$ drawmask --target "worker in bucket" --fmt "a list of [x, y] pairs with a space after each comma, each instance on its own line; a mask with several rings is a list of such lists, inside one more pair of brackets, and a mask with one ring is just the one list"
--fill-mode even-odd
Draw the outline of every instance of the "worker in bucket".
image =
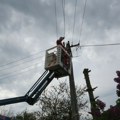
[[64, 37], [60, 37], [56, 42], [57, 45], [61, 45], [63, 48], [64, 46], [62, 41], [64, 40]]

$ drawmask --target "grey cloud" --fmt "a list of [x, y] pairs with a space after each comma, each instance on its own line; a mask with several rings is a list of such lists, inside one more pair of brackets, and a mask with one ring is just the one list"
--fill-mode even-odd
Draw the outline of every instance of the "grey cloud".
[[[52, 47], [56, 44], [56, 32], [55, 28], [56, 28], [54, 1], [48, 0], [0, 0], [0, 56], [1, 54], [0, 61], [0, 65], [5, 64], [13, 60], [27, 56], [35, 52]], [[103, 95], [102, 97], [111, 93], [105, 89], [113, 90], [114, 87], [112, 79], [113, 79], [113, 74], [116, 70], [120, 68], [119, 63], [120, 59], [119, 58], [120, 54], [119, 53], [119, 46], [115, 47], [102, 47], [82, 48], [78, 50], [79, 58], [75, 58], [74, 64], [74, 68], [75, 76], [76, 83], [81, 84], [85, 83], [83, 73], [82, 73], [84, 68], [89, 68], [93, 71], [90, 76], [92, 81], [93, 86], [98, 85], [100, 91], [96, 91], [98, 95]], [[81, 40], [81, 44], [99, 44], [106, 43], [119, 42], [119, 27], [120, 29], [119, 23], [120, 19], [119, 14], [120, 9], [119, 6], [120, 2], [117, 0], [104, 0], [106, 1], [94, 0], [92, 1], [88, 0], [87, 5], [85, 17], [83, 26], [83, 30]], [[8, 78], [0, 80], [1, 85], [0, 86], [3, 90], [12, 90], [11, 93], [15, 92], [16, 96], [22, 95], [26, 92], [42, 73], [44, 70], [44, 66], [42, 66], [40, 68], [34, 65], [35, 69], [33, 70], [17, 76], [12, 77], [8, 76]], [[66, 34], [67, 34], [66, 38], [72, 42], [73, 23], [74, 13], [74, 9], [75, 1], [69, 0], [71, 1], [66, 1]], [[75, 24], [74, 39], [73, 43], [78, 43], [79, 34], [80, 26], [84, 4], [84, 0], [80, 0], [82, 1], [78, 1], [76, 19]], [[3, 71], [0, 71], [0, 75], [7, 74], [11, 75], [16, 71], [20, 71], [24, 68], [31, 65], [36, 62], [40, 62], [44, 65], [44, 60], [43, 60], [44, 53], [39, 53], [43, 54], [42, 58], [39, 59], [33, 62], [21, 64], [14, 68], [13, 68], [11, 64], [11, 68]], [[57, 1], [57, 7], [58, 31], [59, 35], [63, 35], [63, 17], [61, 1]], [[107, 82], [109, 82], [111, 86], [108, 86], [104, 89]]]
[[18, 1], [12, 0], [10, 1], [2, 1], [3, 5], [4, 3], [5, 5], [10, 7], [14, 10], [20, 12], [25, 15], [28, 16], [30, 16], [34, 18], [35, 20], [36, 18], [36, 20], [43, 29], [45, 29], [45, 26], [47, 29], [50, 24], [50, 28], [54, 23], [54, 16], [53, 18], [54, 14], [55, 14], [53, 5], [54, 5], [52, 0], [48, 5], [47, 2], [44, 2], [36, 0], [35, 1], [31, 0], [27, 0], [23, 1], [24, 0]]
[[98, 29], [101, 28], [109, 29], [113, 27], [117, 27], [119, 23], [120, 18], [119, 15], [120, 10], [119, 7], [120, 2], [118, 1], [115, 2], [114, 0], [110, 0], [102, 1], [96, 0], [98, 1], [94, 1], [92, 2], [88, 1], [88, 4], [86, 12], [86, 19], [88, 24], [92, 27], [93, 27], [93, 26], [97, 28], [98, 26]]
[[11, 18], [11, 12], [7, 12], [11, 10], [10, 9], [8, 6], [6, 9], [5, 5], [0, 4], [0, 29], [1, 33], [3, 29], [4, 31], [4, 27], [6, 27], [7, 21], [8, 23], [10, 16]]

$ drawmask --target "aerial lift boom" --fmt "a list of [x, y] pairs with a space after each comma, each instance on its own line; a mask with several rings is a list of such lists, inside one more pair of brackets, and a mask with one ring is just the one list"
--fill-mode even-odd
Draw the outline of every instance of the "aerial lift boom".
[[36, 102], [37, 102], [38, 99], [40, 95], [45, 89], [54, 77], [54, 72], [45, 71], [42, 75], [31, 88], [24, 96], [17, 97], [13, 98], [0, 100], [0, 106], [10, 104], [22, 102], [26, 102], [31, 105], [32, 105]]
[[53, 79], [56, 78], [64, 77], [65, 76], [70, 75], [71, 68], [70, 66], [71, 58], [67, 51], [60, 45], [58, 45], [54, 47], [47, 50], [46, 50], [45, 67], [46, 70], [41, 76], [30, 89], [24, 96], [17, 97], [6, 99], [0, 100], [0, 106], [5, 105], [17, 103], [23, 102], [27, 102], [29, 105], [33, 105], [34, 104], [38, 101], [39, 97], [41, 94]]

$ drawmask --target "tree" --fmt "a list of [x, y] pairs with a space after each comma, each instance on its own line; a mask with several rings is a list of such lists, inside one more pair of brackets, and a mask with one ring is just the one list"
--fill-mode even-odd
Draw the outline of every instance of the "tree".
[[16, 120], [36, 120], [36, 118], [35, 114], [31, 112], [32, 113], [30, 113], [25, 110], [25, 111], [21, 113], [16, 115]]
[[[61, 82], [63, 83], [58, 83], [60, 84], [56, 87], [57, 86], [52, 86], [52, 88], [51, 89], [44, 92], [40, 97], [39, 101], [40, 111], [36, 112], [37, 119], [40, 120], [71, 120], [72, 118], [71, 113], [72, 115], [71, 106], [70, 95], [70, 91], [69, 87], [66, 82]], [[78, 102], [78, 108], [80, 112], [84, 110], [87, 106], [87, 101], [84, 99], [85, 87], [84, 88], [78, 87], [80, 88], [76, 87], [77, 98]]]

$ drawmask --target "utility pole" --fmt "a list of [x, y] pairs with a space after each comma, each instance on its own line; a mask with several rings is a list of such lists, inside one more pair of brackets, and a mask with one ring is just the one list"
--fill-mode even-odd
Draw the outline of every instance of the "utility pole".
[[73, 66], [72, 61], [71, 63], [71, 75], [69, 77], [70, 91], [71, 96], [71, 100], [72, 114], [72, 120], [79, 120], [79, 115], [78, 108], [77, 99], [76, 92], [74, 79]]
[[72, 115], [72, 120], [79, 120], [79, 115], [78, 108], [77, 99], [75, 86], [74, 77], [73, 69], [72, 56], [71, 47], [75, 47], [79, 45], [78, 44], [73, 46], [70, 46], [69, 41], [68, 42], [66, 46], [68, 50], [68, 52], [71, 56], [71, 64], [70, 62], [71, 66], [71, 74], [69, 75], [69, 79], [70, 89], [71, 101]]
[[87, 88], [86, 92], [87, 91], [88, 92], [91, 106], [91, 111], [93, 114], [92, 113], [93, 119], [94, 120], [96, 120], [96, 116], [94, 116], [94, 113], [97, 109], [98, 111], [95, 100], [97, 97], [95, 99], [93, 92], [97, 87], [93, 88], [92, 87], [90, 82], [89, 75], [88, 76], [89, 72], [90, 72], [92, 71], [88, 69], [84, 69], [84, 71], [83, 72], [85, 77]]

